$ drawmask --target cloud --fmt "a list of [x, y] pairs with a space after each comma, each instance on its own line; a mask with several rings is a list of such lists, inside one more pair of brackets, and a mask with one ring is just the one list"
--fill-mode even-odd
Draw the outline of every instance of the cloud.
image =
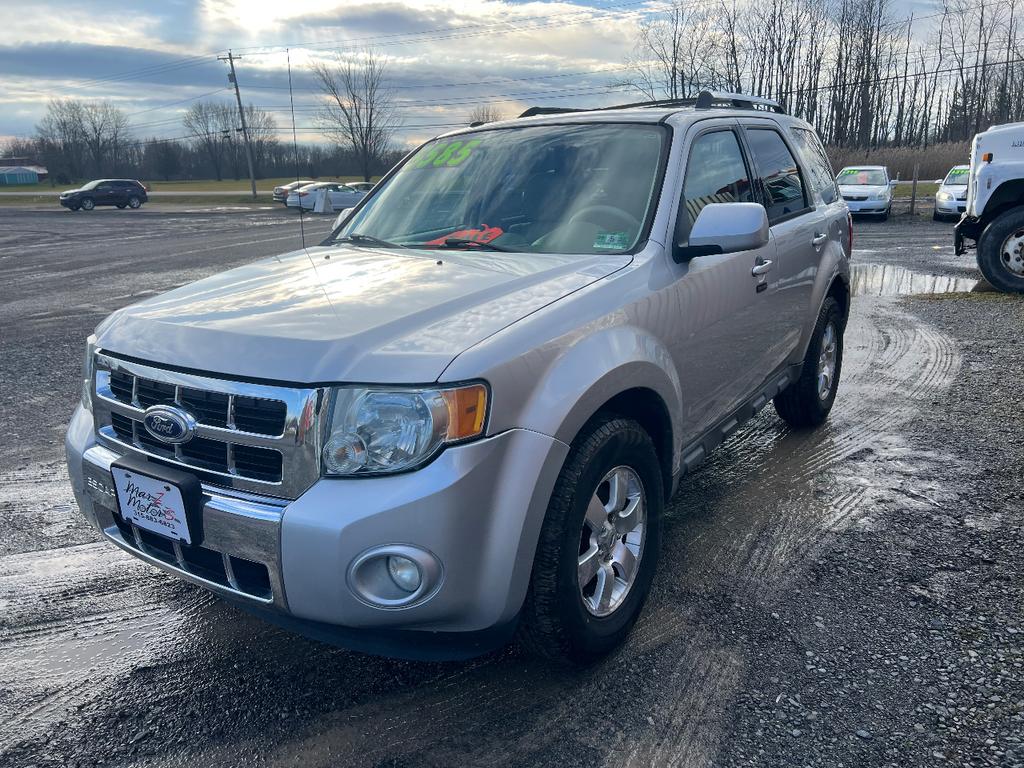
[[[139, 1], [124, 27], [139, 37], [126, 42], [124, 33], [111, 31], [96, 39], [69, 31], [66, 22], [54, 27], [61, 38], [40, 39], [41, 14], [59, 16], [52, 2], [26, 6], [21, 13], [30, 35], [14, 34], [19, 43], [0, 46], [0, 134], [28, 134], [43, 112], [48, 98], [109, 98], [131, 114], [138, 135], [172, 136], [181, 134], [180, 118], [190, 99], [227, 85], [225, 67], [212, 52], [230, 46], [243, 55], [237, 69], [244, 100], [270, 110], [281, 127], [291, 124], [284, 45], [291, 46], [297, 122], [305, 139], [313, 139], [319, 99], [309, 68], [310, 61], [350, 55], [370, 41], [389, 59], [389, 81], [406, 117], [402, 136], [409, 140], [423, 139], [445, 129], [445, 124], [463, 121], [476, 103], [493, 102], [511, 116], [530, 103], [604, 105], [623, 98], [606, 92], [617, 74], [611, 72], [631, 46], [635, 15], [597, 10], [582, 4], [446, 0], [424, 3], [306, 0], [302, 4], [273, 0]], [[86, 30], [101, 26], [121, 29], [104, 14], [96, 13]]]

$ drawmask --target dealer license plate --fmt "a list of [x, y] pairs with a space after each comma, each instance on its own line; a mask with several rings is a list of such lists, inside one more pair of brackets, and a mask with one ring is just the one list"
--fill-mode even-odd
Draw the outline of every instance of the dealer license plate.
[[177, 486], [164, 480], [147, 476], [131, 470], [116, 466], [111, 468], [122, 517], [148, 531], [191, 545], [191, 538], [181, 491]]

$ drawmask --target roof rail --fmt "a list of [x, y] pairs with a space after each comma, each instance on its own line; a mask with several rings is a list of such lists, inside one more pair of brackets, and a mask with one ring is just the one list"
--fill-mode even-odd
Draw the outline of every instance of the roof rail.
[[708, 109], [718, 106], [730, 106], [736, 108], [762, 110], [785, 114], [784, 108], [775, 100], [749, 95], [715, 91], [701, 91], [695, 101], [695, 109]]
[[768, 111], [785, 114], [785, 110], [779, 102], [766, 98], [742, 94], [714, 91], [701, 91], [697, 97], [691, 98], [655, 100], [644, 101], [590, 109], [562, 107], [530, 107], [518, 116], [522, 118], [532, 116], [587, 111], [603, 111], [636, 108], [687, 107], [703, 110], [719, 107]]
[[550, 107], [534, 106], [527, 109], [518, 116], [518, 118], [523, 118], [541, 115], [558, 114], [574, 112], [589, 111], [583, 108], [557, 107]]

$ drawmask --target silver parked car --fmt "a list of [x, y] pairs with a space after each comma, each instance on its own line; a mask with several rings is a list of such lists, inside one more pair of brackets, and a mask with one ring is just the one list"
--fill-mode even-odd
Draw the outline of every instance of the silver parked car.
[[970, 165], [953, 166], [944, 179], [939, 182], [940, 186], [936, 192], [933, 220], [959, 220], [960, 216], [966, 211], [969, 173]]
[[874, 215], [881, 220], [886, 220], [891, 212], [894, 182], [890, 178], [887, 167], [881, 166], [856, 166], [843, 168], [840, 172], [837, 179], [840, 191], [852, 214]]
[[122, 309], [101, 323], [87, 345], [82, 400], [69, 425], [66, 445], [72, 485], [83, 514], [112, 544], [286, 627], [373, 653], [450, 659], [482, 653], [513, 638], [547, 657], [586, 663], [625, 639], [656, 576], [663, 509], [681, 480], [733, 431], [772, 401], [780, 418], [797, 429], [815, 428], [826, 419], [837, 393], [849, 305], [850, 220], [821, 143], [810, 125], [783, 113], [776, 103], [730, 94], [703, 93], [693, 101], [528, 117], [450, 133], [423, 145], [392, 171], [320, 246], [255, 262]]

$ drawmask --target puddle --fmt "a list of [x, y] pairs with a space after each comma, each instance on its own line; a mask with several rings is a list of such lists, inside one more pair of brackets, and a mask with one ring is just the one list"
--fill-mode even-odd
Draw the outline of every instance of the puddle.
[[980, 282], [978, 279], [918, 273], [896, 265], [868, 264], [853, 263], [851, 267], [851, 287], [853, 296], [893, 296], [958, 293], [974, 291]]

